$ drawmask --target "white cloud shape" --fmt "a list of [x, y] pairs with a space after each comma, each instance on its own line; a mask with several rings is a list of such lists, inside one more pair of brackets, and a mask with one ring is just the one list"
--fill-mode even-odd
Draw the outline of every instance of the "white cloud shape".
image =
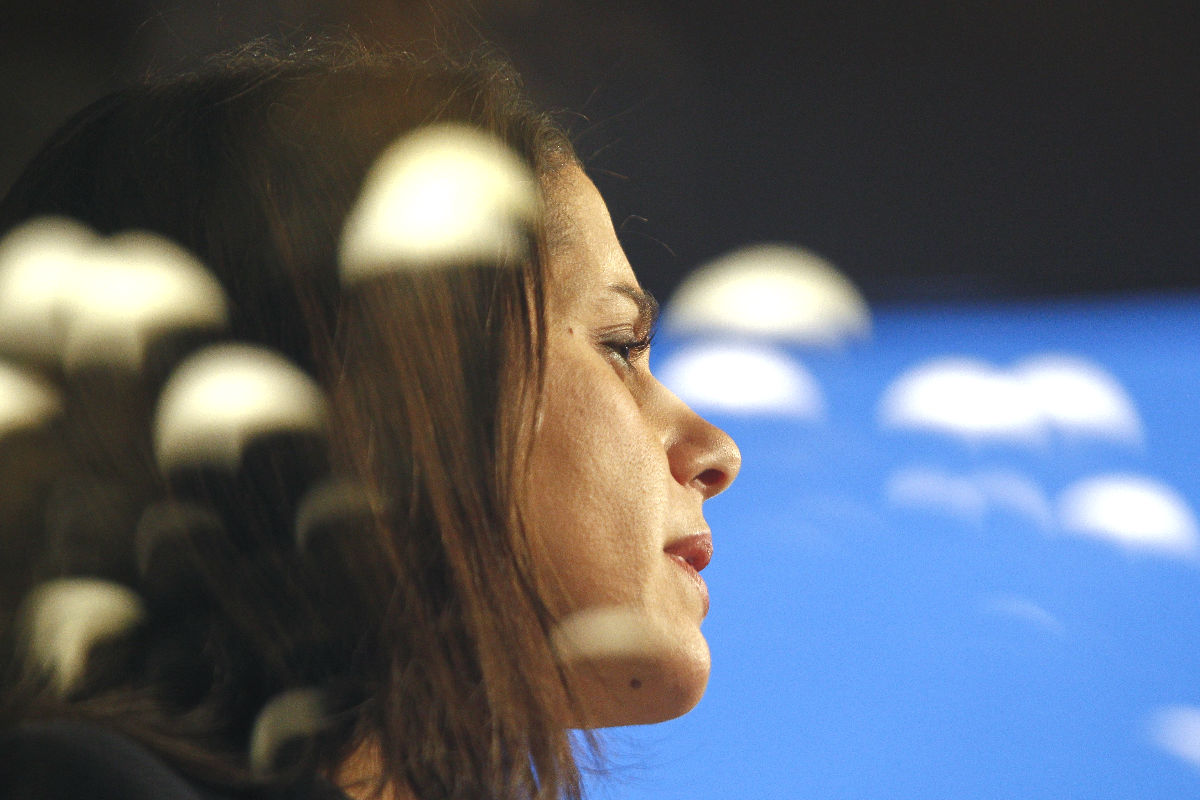
[[878, 419], [883, 427], [928, 430], [965, 438], [972, 441], [999, 440], [1028, 444], [1043, 442], [1053, 433], [1110, 439], [1135, 444], [1142, 441], [1142, 426], [1137, 410], [1122, 385], [1098, 365], [1084, 359], [1066, 355], [1046, 354], [1027, 359], [1006, 370], [977, 359], [958, 357], [938, 357], [907, 370], [886, 388], [879, 404]]
[[37, 427], [61, 412], [61, 402], [56, 392], [35, 377], [16, 367], [0, 361], [0, 436], [15, 431]]
[[1053, 515], [1050, 503], [1044, 491], [1028, 476], [1010, 470], [983, 470], [965, 474], [958, 474], [928, 466], [907, 466], [892, 472], [885, 486], [885, 498], [888, 505], [936, 511], [975, 524], [981, 524], [989, 511], [1006, 511], [1024, 516], [1045, 531], [1053, 526]]
[[952, 474], [938, 469], [926, 467], [905, 467], [889, 475], [885, 488], [885, 501], [892, 506], [938, 511], [977, 524], [982, 522], [987, 508], [987, 499], [980, 487], [968, 476]]
[[653, 656], [664, 637], [662, 627], [642, 609], [613, 606], [604, 606], [585, 609], [571, 614], [557, 624], [552, 634], [552, 644], [560, 660], [564, 662], [585, 661], [608, 657]]
[[1194, 558], [1200, 548], [1200, 533], [1195, 516], [1184, 498], [1167, 485], [1143, 476], [1128, 474], [1112, 474], [1089, 477], [1072, 484], [1059, 495], [1057, 506], [1059, 525], [1066, 532], [1107, 541], [1129, 550], [1138, 550], [1185, 558]]
[[744, 344], [697, 344], [688, 346], [671, 356], [657, 371], [662, 382], [688, 404], [697, 409], [749, 413], [777, 413], [812, 419], [822, 418], [825, 412], [825, 403], [817, 382], [803, 366], [783, 351], [772, 346]]
[[450, 123], [427, 126], [399, 139], [380, 156], [367, 175], [361, 193], [348, 216], [341, 238], [340, 262], [343, 282], [350, 283], [401, 269], [463, 266], [472, 263], [502, 263], [522, 251], [522, 235], [536, 219], [540, 194], [535, 176], [521, 158], [499, 139], [476, 128]]
[[1151, 715], [1148, 727], [1151, 740], [1159, 747], [1168, 753], [1196, 767], [1200, 767], [1200, 708], [1180, 705], [1163, 707]]
[[246, 444], [255, 436], [274, 431], [322, 431], [326, 413], [325, 396], [312, 378], [277, 353], [261, 347], [239, 344], [213, 345], [190, 356], [172, 374], [161, 392], [154, 422], [154, 445], [157, 462], [164, 472], [183, 465], [214, 464], [234, 472], [238, 468]]
[[1057, 635], [1064, 635], [1065, 627], [1061, 620], [1040, 605], [1026, 598], [1009, 595], [989, 597], [982, 605], [985, 612], [1004, 616]]
[[778, 338], [805, 344], [827, 346], [868, 336], [871, 325], [869, 310], [857, 288], [830, 263], [803, 248], [782, 244], [758, 244], [736, 250], [696, 269], [679, 285], [664, 313], [664, 328], [682, 334], [730, 333]]
[[286, 745], [315, 735], [330, 724], [327, 694], [317, 687], [302, 687], [285, 691], [269, 699], [256, 718], [250, 737], [249, 758], [252, 771], [259, 776], [269, 775], [280, 767], [277, 761]]
[[220, 283], [193, 255], [161, 236], [134, 231], [103, 238], [77, 222], [60, 218], [38, 218], [12, 231], [0, 245], [0, 347], [25, 357], [61, 364], [68, 370], [91, 364], [117, 365], [136, 370], [143, 363], [146, 347], [153, 338], [173, 329], [221, 329], [227, 324], [227, 304]]
[[1013, 375], [1033, 400], [1045, 420], [1059, 431], [1134, 442], [1142, 441], [1143, 431], [1138, 412], [1124, 387], [1108, 372], [1092, 362], [1076, 357], [1057, 354], [1046, 354], [1025, 359], [1014, 368]]
[[981, 471], [974, 474], [974, 479], [993, 508], [1025, 516], [1044, 530], [1050, 530], [1054, 524], [1054, 516], [1051, 504], [1046, 492], [1031, 478], [1018, 472], [998, 469]]
[[302, 552], [309, 547], [315, 531], [327, 526], [347, 521], [365, 526], [382, 504], [382, 500], [360, 483], [345, 477], [333, 477], [325, 480], [310, 489], [303, 497], [296, 512], [295, 527], [296, 541]]
[[120, 634], [143, 621], [146, 613], [140, 597], [127, 587], [105, 580], [83, 577], [56, 578], [38, 585], [25, 598], [18, 618], [24, 647], [32, 667], [49, 673], [56, 691], [65, 695], [83, 675], [90, 649], [98, 642]]

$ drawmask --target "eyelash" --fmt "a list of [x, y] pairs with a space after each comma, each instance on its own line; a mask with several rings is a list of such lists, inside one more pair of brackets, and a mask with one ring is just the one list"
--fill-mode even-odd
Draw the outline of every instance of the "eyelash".
[[648, 334], [639, 338], [627, 337], [616, 338], [603, 341], [602, 345], [609, 350], [626, 366], [631, 366], [642, 355], [648, 351], [654, 337], [653, 331]]

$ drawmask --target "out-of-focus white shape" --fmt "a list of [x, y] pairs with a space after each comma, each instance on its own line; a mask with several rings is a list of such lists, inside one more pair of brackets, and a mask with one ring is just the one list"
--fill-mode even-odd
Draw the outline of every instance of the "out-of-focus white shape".
[[166, 382], [159, 400], [154, 426], [155, 455], [162, 470], [210, 463], [236, 472], [247, 440], [265, 432], [318, 431], [324, 427], [327, 403], [319, 387], [307, 374], [273, 351], [249, 345], [227, 344], [208, 347], [185, 360]]
[[38, 427], [61, 412], [61, 402], [56, 392], [34, 377], [15, 367], [0, 361], [0, 437], [12, 432]]
[[1021, 515], [1033, 521], [1045, 532], [1053, 528], [1054, 516], [1050, 501], [1045, 492], [1030, 477], [1016, 472], [1004, 470], [986, 470], [974, 474], [973, 480], [992, 508], [1002, 508]]
[[891, 506], [931, 510], [949, 513], [953, 517], [963, 519], [976, 524], [981, 523], [987, 510], [987, 499], [983, 491], [969, 477], [950, 474], [937, 469], [924, 467], [906, 467], [898, 470], [889, 477], [885, 487], [885, 500]]
[[611, 659], [653, 657], [663, 650], [664, 630], [642, 609], [609, 606], [586, 609], [569, 615], [556, 626], [552, 634], [551, 642], [558, 659], [565, 664]]
[[46, 671], [51, 675], [54, 688], [61, 694], [67, 694], [83, 675], [89, 651], [94, 644], [117, 635], [139, 624], [145, 617], [145, 610], [141, 600], [131, 589], [111, 582], [92, 578], [73, 577], [51, 580], [36, 586], [25, 599], [19, 621], [24, 641], [32, 666]]
[[1032, 479], [1019, 473], [1001, 470], [988, 470], [967, 474], [953, 474], [934, 467], [911, 466], [898, 469], [889, 477], [885, 487], [885, 500], [891, 506], [940, 512], [974, 524], [981, 524], [990, 511], [1005, 509], [1029, 518], [1045, 531], [1052, 527], [1053, 515], [1048, 498]]
[[367, 520], [371, 518], [379, 504], [369, 491], [357, 482], [347, 478], [334, 478], [321, 483], [309, 491], [302, 500], [296, 513], [295, 534], [299, 549], [304, 550], [314, 530], [332, 524], [347, 520], [354, 521]]
[[381, 155], [366, 177], [361, 194], [347, 218], [342, 235], [340, 257], [342, 279], [347, 284], [400, 269], [450, 267], [473, 263], [501, 263], [521, 252], [522, 233], [536, 221], [540, 195], [535, 177], [522, 159], [498, 139], [475, 128], [452, 124], [439, 124], [417, 130], [397, 141]]
[[1078, 481], [1063, 491], [1058, 500], [1059, 523], [1064, 531], [1109, 541], [1130, 550], [1143, 550], [1184, 558], [1194, 557], [1200, 544], [1196, 519], [1185, 500], [1176, 492], [1162, 483], [1141, 476], [1128, 474], [1112, 474], [1092, 477]]
[[1023, 383], [1006, 373], [975, 359], [947, 357], [930, 360], [905, 372], [886, 389], [880, 403], [879, 419], [885, 427], [925, 429], [957, 435], [972, 439], [999, 438], [1036, 441], [1044, 434], [1044, 421], [1040, 410], [1032, 401]]
[[1152, 741], [1162, 749], [1196, 767], [1200, 767], [1200, 708], [1188, 706], [1168, 706], [1157, 710], [1149, 719], [1149, 731]]
[[83, 256], [94, 241], [95, 235], [85, 226], [65, 218], [46, 217], [33, 220], [11, 231], [0, 243], [0, 349], [45, 361], [58, 362], [66, 339], [69, 301]]
[[257, 716], [250, 736], [249, 755], [250, 766], [256, 775], [268, 776], [280, 766], [276, 763], [282, 748], [290, 742], [315, 735], [328, 724], [325, 695], [320, 689], [313, 687], [304, 687], [283, 692], [271, 698]]
[[1063, 355], [1048, 354], [1023, 360], [1014, 368], [1014, 377], [1024, 385], [1030, 397], [1050, 425], [1065, 433], [1074, 433], [1137, 443], [1143, 439], [1142, 423], [1131, 399], [1120, 383], [1101, 367], [1084, 359]]
[[662, 382], [695, 409], [749, 413], [778, 413], [814, 419], [824, 417], [825, 403], [817, 383], [807, 370], [783, 351], [762, 345], [738, 344], [694, 344], [676, 353], [657, 370]]
[[1033, 601], [1018, 596], [996, 596], [984, 601], [984, 610], [1020, 621], [1060, 636], [1065, 633], [1065, 626], [1058, 618]]
[[1142, 425], [1137, 412], [1125, 389], [1106, 371], [1092, 362], [1072, 356], [1052, 354], [1031, 357], [1007, 371], [975, 359], [955, 357], [936, 358], [913, 367], [894, 381], [885, 391], [879, 406], [880, 424], [889, 427], [931, 430], [973, 440], [998, 439], [1028, 444], [1044, 442], [1052, 432], [1099, 437], [1137, 443], [1142, 439]]
[[115, 235], [97, 243], [88, 269], [79, 271], [71, 302], [72, 317], [62, 357], [67, 370], [90, 364], [113, 364], [135, 369], [142, 365], [149, 339], [173, 329], [219, 330], [227, 325], [227, 308], [224, 293], [217, 279], [191, 254], [162, 237], [139, 231]]
[[135, 369], [142, 365], [148, 340], [172, 329], [219, 329], [227, 324], [227, 305], [220, 284], [191, 254], [162, 237], [144, 232], [128, 232], [105, 238], [70, 220], [43, 217], [14, 230], [0, 247], [0, 341], [8, 349], [30, 357], [59, 362], [68, 370], [91, 364], [109, 364]]
[[762, 244], [745, 247], [718, 258], [692, 272], [678, 287], [664, 313], [664, 328], [684, 334], [724, 332], [781, 338], [809, 345], [828, 346], [869, 335], [871, 324], [869, 310], [859, 291], [833, 265], [805, 249], [783, 244]]

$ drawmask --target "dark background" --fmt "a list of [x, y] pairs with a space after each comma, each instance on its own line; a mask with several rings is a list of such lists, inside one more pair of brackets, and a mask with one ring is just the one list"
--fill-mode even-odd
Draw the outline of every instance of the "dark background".
[[1200, 288], [1200, 25], [1193, 4], [1007, 0], [1003, 2], [770, 2], [766, 0], [497, 0], [474, 11], [403, 0], [40, 0], [21, 4], [0, 0], [0, 186], [6, 186], [40, 142], [70, 111], [149, 67], [168, 69], [257, 35], [338, 24], [379, 40], [404, 43], [481, 35], [499, 44], [518, 65], [539, 104], [573, 111], [566, 118], [612, 207], [631, 258], [649, 289], [666, 296], [683, 273], [705, 260], [747, 242], [767, 240], [801, 243], [834, 261], [877, 303]]

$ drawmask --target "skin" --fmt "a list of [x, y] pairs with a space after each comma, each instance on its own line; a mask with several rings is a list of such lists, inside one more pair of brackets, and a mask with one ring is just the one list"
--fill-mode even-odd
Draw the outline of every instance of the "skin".
[[[730, 437], [697, 415], [650, 374], [648, 349], [635, 346], [649, 337], [653, 310], [618, 242], [607, 208], [593, 184], [579, 168], [569, 165], [544, 178], [543, 189], [550, 215], [545, 380], [523, 495], [523, 511], [552, 599], [552, 611], [573, 637], [559, 644], [582, 718], [565, 721], [570, 727], [597, 727], [658, 722], [684, 714], [699, 701], [708, 680], [711, 656], [699, 628], [707, 611], [707, 595], [667, 549], [683, 538], [710, 532], [702, 513], [702, 502], [727, 488], [738, 472], [741, 455]], [[376, 785], [379, 754], [369, 743], [347, 760], [333, 778], [350, 797], [383, 800], [409, 800], [415, 796], [405, 787]], [[582, 655], [571, 643], [587, 645]]]
[[549, 209], [548, 322], [544, 393], [529, 466], [525, 513], [551, 587], [558, 590], [557, 614], [569, 636], [560, 641], [560, 655], [570, 668], [573, 692], [582, 702], [584, 718], [571, 723], [586, 727], [649, 723], [676, 717], [691, 709], [703, 693], [710, 670], [709, 651], [699, 628], [707, 610], [707, 594], [696, 577], [666, 550], [687, 537], [708, 534], [701, 503], [727, 488], [738, 472], [741, 457], [731, 438], [696, 414], [651, 374], [647, 344], [653, 310], [622, 250], [603, 199], [582, 170], [571, 165], [545, 178], [544, 189]]

